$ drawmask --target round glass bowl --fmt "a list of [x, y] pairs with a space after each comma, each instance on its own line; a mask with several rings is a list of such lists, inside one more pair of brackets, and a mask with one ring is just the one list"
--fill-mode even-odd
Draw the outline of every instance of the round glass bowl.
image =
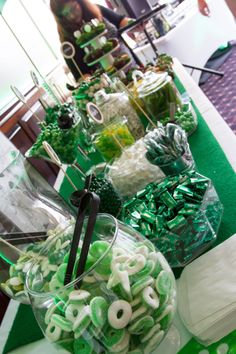
[[[26, 284], [35, 316], [46, 338], [59, 349], [64, 349], [70, 353], [126, 353], [132, 351], [143, 353], [151, 353], [159, 344], [165, 336], [174, 316], [176, 305], [176, 292], [174, 276], [164, 257], [151, 243], [130, 227], [118, 221], [108, 214], [98, 214], [93, 235], [93, 241], [90, 246], [84, 274], [76, 279], [76, 272], [81, 250], [81, 243], [78, 247], [76, 265], [73, 271], [73, 280], [64, 287], [64, 281], [69, 254], [67, 253], [60, 265], [50, 259], [50, 254], [57, 244], [63, 244], [69, 241], [63, 233], [59, 235], [41, 252], [40, 257], [48, 257], [48, 266], [58, 267], [56, 272], [44, 276], [45, 267], [39, 259], [31, 266], [27, 275]], [[85, 220], [84, 229], [88, 221]], [[83, 228], [82, 239], [84, 234]]]

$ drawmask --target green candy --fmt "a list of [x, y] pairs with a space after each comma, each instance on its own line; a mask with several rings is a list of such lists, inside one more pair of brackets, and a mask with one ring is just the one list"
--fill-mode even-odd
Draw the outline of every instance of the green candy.
[[104, 329], [104, 332], [105, 334], [103, 338], [103, 342], [106, 348], [110, 349], [114, 346], [120, 344], [124, 339], [126, 334], [126, 330], [124, 329], [115, 329], [109, 326]]
[[72, 325], [71, 321], [70, 321], [63, 317], [59, 315], [55, 314], [53, 314], [51, 318], [51, 323], [55, 325], [61, 329], [66, 332], [71, 332], [72, 330]]
[[93, 350], [93, 346], [92, 341], [85, 340], [84, 338], [79, 338], [74, 340], [74, 353], [83, 354], [92, 354]]
[[145, 288], [153, 283], [154, 279], [152, 277], [148, 276], [143, 278], [142, 278], [137, 281], [136, 283], [132, 285], [131, 290], [132, 295], [135, 296], [139, 293]]
[[[95, 241], [90, 248], [89, 255], [90, 253], [90, 256], [97, 260], [103, 256], [108, 250], [110, 247], [109, 243], [105, 241]], [[103, 259], [103, 264], [105, 265], [110, 263], [111, 259], [111, 257], [106, 257], [106, 259]]]
[[78, 338], [82, 335], [89, 325], [91, 323], [90, 310], [89, 306], [84, 306], [78, 316], [73, 325], [73, 330], [75, 334], [75, 338], [77, 339]]
[[60, 265], [56, 273], [56, 277], [58, 281], [62, 284], [64, 283], [65, 276], [67, 267], [67, 264], [64, 263]]
[[67, 338], [69, 339], [65, 339], [60, 341], [56, 343], [56, 345], [58, 349], [62, 348], [66, 350], [65, 351], [70, 353], [73, 354], [74, 352], [74, 339], [72, 338]]
[[138, 335], [143, 333], [145, 332], [154, 325], [154, 321], [152, 317], [148, 315], [141, 318], [127, 328], [130, 333]]
[[160, 272], [156, 280], [155, 287], [159, 294], [164, 295], [169, 294], [172, 288], [173, 288], [174, 282], [171, 274], [163, 270], [163, 271]]
[[108, 304], [106, 300], [102, 297], [96, 297], [92, 299], [90, 303], [91, 315], [91, 319], [94, 326], [99, 328], [103, 327], [107, 320]]
[[139, 272], [135, 275], [133, 276], [134, 280], [134, 281], [147, 276], [152, 274], [155, 268], [155, 264], [152, 260], [148, 260], [144, 268]]

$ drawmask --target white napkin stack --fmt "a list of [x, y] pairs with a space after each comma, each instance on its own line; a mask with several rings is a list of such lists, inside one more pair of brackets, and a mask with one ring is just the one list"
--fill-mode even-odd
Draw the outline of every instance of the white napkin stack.
[[235, 235], [194, 261], [185, 268], [178, 283], [178, 310], [181, 318], [184, 324], [187, 328], [199, 341], [205, 345], [209, 345], [220, 340], [232, 331], [236, 329], [236, 233]]

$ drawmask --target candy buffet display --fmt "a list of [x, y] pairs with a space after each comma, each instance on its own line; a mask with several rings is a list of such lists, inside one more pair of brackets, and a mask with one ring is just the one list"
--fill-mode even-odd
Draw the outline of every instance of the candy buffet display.
[[139, 98], [142, 102], [146, 110], [151, 116], [154, 122], [159, 120], [168, 116], [173, 117], [176, 111], [181, 105], [181, 100], [179, 94], [172, 81], [172, 78], [166, 73], [160, 73], [146, 72], [142, 78], [141, 82], [138, 82], [137, 90], [137, 94]]
[[95, 101], [98, 106], [103, 114], [104, 122], [107, 123], [111, 121], [114, 117], [121, 116], [125, 116], [127, 119], [127, 125], [131, 133], [136, 140], [144, 136], [144, 128], [137, 114], [131, 104], [128, 97], [125, 93], [113, 93], [107, 94], [102, 90], [95, 93]]
[[133, 195], [144, 188], [149, 182], [159, 181], [165, 177], [165, 176], [160, 169], [152, 164], [146, 159], [145, 155], [147, 151], [143, 139], [139, 139], [135, 144], [128, 148], [123, 151], [121, 156], [117, 159], [109, 166], [109, 170], [108, 175], [111, 180], [113, 185], [121, 196], [125, 197]]
[[88, 65], [92, 65], [92, 63], [96, 61], [101, 57], [119, 47], [119, 43], [117, 39], [111, 39], [101, 46], [101, 48], [97, 48], [92, 50], [84, 57], [84, 62], [88, 64]]
[[[105, 174], [102, 169], [98, 166], [92, 169], [91, 174], [86, 178], [90, 178], [89, 185], [89, 190], [95, 193], [99, 196], [100, 200], [99, 211], [101, 213], [108, 213], [116, 217], [118, 217], [122, 207], [122, 202], [121, 198], [117, 192], [113, 185], [108, 178], [106, 178]], [[80, 200], [81, 196], [81, 191], [76, 191], [71, 194], [70, 201], [74, 206], [79, 207]]]
[[178, 126], [174, 124], [168, 123], [165, 127], [161, 126], [148, 133], [144, 139], [147, 149], [146, 157], [151, 163], [159, 166], [165, 175], [177, 175], [194, 167], [194, 162], [190, 151], [189, 146], [185, 132]]
[[131, 58], [126, 54], [120, 54], [117, 58], [117, 54], [116, 52], [119, 48], [119, 41], [114, 38], [107, 39], [105, 35], [107, 32], [105, 24], [96, 19], [92, 19], [91, 22], [84, 24], [82, 31], [77, 31], [73, 34], [76, 38], [76, 43], [82, 48], [84, 48], [86, 54], [84, 58], [84, 62], [89, 66], [93, 66], [99, 63], [104, 70], [106, 72], [110, 75], [119, 74], [123, 77], [126, 77], [123, 71], [131, 62]]
[[[69, 240], [71, 239], [72, 235], [69, 231], [69, 227], [65, 232], [64, 230], [70, 221], [68, 220], [55, 228], [48, 231], [46, 235], [40, 241], [40, 237], [32, 237], [28, 234], [22, 234], [21, 245], [13, 248], [9, 243], [5, 243], [4, 239], [0, 238], [0, 245], [1, 249], [0, 258], [1, 269], [0, 274], [0, 287], [2, 291], [12, 299], [16, 300], [22, 303], [29, 304], [29, 300], [25, 285], [26, 274], [37, 258], [43, 272], [45, 289], [49, 289], [49, 283], [47, 279], [54, 275], [59, 266], [63, 260], [70, 244]], [[50, 245], [50, 243], [59, 232], [63, 232], [64, 242], [62, 243], [59, 242], [53, 245], [53, 247], [48, 246], [48, 255], [39, 256], [39, 254], [46, 245]], [[37, 265], [34, 270], [37, 271]]]
[[[131, 228], [119, 222], [107, 214], [98, 214], [93, 235], [93, 241], [89, 249], [85, 270], [81, 277], [73, 281], [66, 286], [63, 285], [69, 256], [69, 251], [60, 266], [56, 264], [57, 270], [53, 276], [48, 276], [46, 282], [49, 281], [49, 290], [45, 284], [44, 272], [40, 261], [36, 261], [27, 274], [27, 287], [35, 316], [47, 339], [59, 349], [65, 349], [71, 353], [126, 353], [130, 352], [139, 353], [152, 353], [162, 340], [167, 332], [174, 316], [176, 304], [176, 293], [174, 276], [164, 257], [151, 243]], [[66, 242], [63, 233], [51, 241], [51, 247]], [[82, 243], [80, 243], [77, 252], [75, 264], [77, 268], [81, 252]], [[49, 252], [46, 247], [40, 254], [41, 258]], [[82, 234], [83, 238], [87, 222], [85, 219], [85, 224]], [[75, 279], [76, 269], [73, 270], [73, 279]]]
[[81, 31], [77, 30], [74, 34], [76, 38], [76, 44], [80, 46], [83, 46], [88, 42], [92, 40], [105, 31], [105, 24], [96, 19], [93, 19], [92, 21], [86, 24], [82, 27]]
[[124, 148], [134, 144], [135, 141], [127, 126], [127, 119], [124, 117], [119, 117], [113, 120], [114, 121], [107, 125], [99, 125], [98, 128], [99, 129], [94, 135], [94, 142], [97, 148], [107, 162], [115, 158], [120, 156]]
[[219, 227], [223, 209], [213, 185], [209, 179], [193, 171], [183, 175], [167, 178], [160, 183], [154, 183], [147, 185], [145, 189], [139, 192], [131, 199], [124, 203], [122, 220], [150, 239], [155, 245], [165, 256], [172, 267], [184, 266], [210, 247], [217, 237], [217, 232]]
[[78, 152], [79, 135], [78, 132], [78, 124], [71, 128], [67, 129], [61, 129], [58, 125], [58, 123], [51, 123], [47, 125], [41, 123], [41, 132], [37, 138], [36, 142], [29, 151], [28, 154], [29, 157], [40, 157], [49, 158], [43, 147], [43, 142], [46, 141], [48, 142], [59, 157], [62, 163], [68, 164], [72, 164], [76, 159]]
[[103, 89], [104, 91], [108, 93], [110, 91], [107, 81], [102, 78], [95, 78], [90, 80], [82, 82], [79, 87], [74, 93], [73, 91], [73, 96], [77, 106], [80, 110], [86, 111], [86, 104], [89, 102], [95, 102], [94, 97], [96, 92]]

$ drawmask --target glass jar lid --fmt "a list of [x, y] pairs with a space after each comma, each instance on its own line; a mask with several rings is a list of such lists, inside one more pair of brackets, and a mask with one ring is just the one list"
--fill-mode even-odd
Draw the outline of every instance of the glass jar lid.
[[138, 88], [138, 91], [137, 89], [140, 98], [144, 97], [151, 94], [152, 93], [157, 91], [165, 85], [171, 81], [171, 77], [166, 73], [156, 74], [152, 73], [152, 74], [145, 75], [143, 81]]

